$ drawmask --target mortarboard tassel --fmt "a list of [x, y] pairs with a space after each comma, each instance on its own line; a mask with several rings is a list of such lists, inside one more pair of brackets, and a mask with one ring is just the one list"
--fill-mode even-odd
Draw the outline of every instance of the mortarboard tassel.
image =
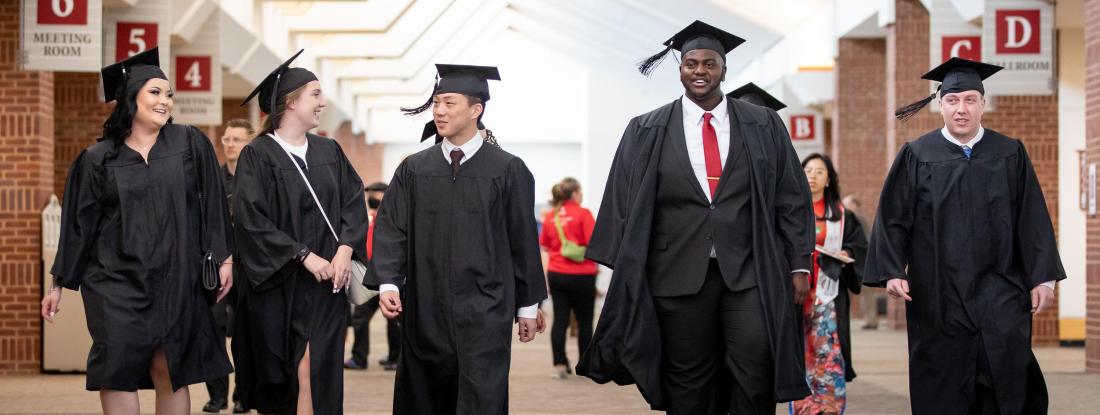
[[657, 65], [658, 65], [665, 59], [672, 49], [671, 42], [664, 50], [643, 60], [638, 63], [638, 69], [640, 73], [648, 77]]
[[437, 92], [439, 88], [439, 76], [440, 75], [436, 74], [435, 81], [433, 85], [433, 89], [426, 102], [420, 106], [413, 108], [401, 107], [400, 110], [407, 116], [412, 116], [417, 115], [426, 111], [432, 106], [433, 99]]
[[910, 104], [896, 110], [895, 115], [896, 118], [901, 121], [905, 121], [918, 113], [934, 99], [935, 99], [941, 87], [937, 87], [936, 91], [925, 98], [919, 101]]

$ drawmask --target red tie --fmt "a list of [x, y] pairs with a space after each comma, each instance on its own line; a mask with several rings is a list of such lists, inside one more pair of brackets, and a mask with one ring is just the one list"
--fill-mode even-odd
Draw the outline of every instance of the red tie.
[[705, 112], [703, 118], [703, 124], [702, 131], [707, 183], [709, 184], [711, 199], [714, 199], [722, 171], [722, 164], [719, 152], [717, 136], [715, 129], [710, 122], [714, 115], [709, 112]]

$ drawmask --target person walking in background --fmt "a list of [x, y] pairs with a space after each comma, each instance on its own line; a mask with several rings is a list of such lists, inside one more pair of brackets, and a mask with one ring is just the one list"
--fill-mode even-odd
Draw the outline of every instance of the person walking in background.
[[855, 378], [851, 355], [849, 292], [858, 294], [861, 288], [863, 261], [868, 246], [861, 222], [840, 201], [840, 185], [838, 175], [830, 159], [822, 154], [812, 154], [802, 161], [812, 197], [815, 217], [816, 250], [813, 256], [813, 267], [810, 277], [810, 290], [806, 299], [802, 302], [803, 310], [802, 322], [806, 345], [805, 352], [806, 378], [811, 390], [811, 396], [791, 403], [792, 413], [799, 415], [838, 415], [844, 412], [846, 405], [846, 384]]
[[[233, 194], [235, 190], [235, 172], [240, 153], [244, 146], [250, 142], [255, 133], [250, 121], [242, 119], [233, 119], [227, 122], [221, 140], [223, 146], [226, 163], [222, 166], [225, 195], [229, 210], [230, 218], [232, 222], [232, 208]], [[237, 298], [236, 294], [237, 290], [229, 290], [225, 300], [217, 303], [211, 308], [219, 335], [223, 338], [233, 336], [234, 314]], [[203, 412], [216, 413], [228, 408], [229, 387], [228, 376], [205, 382], [210, 399], [202, 408]], [[238, 398], [238, 392], [234, 389], [233, 398], [233, 413], [244, 413], [245, 411]]]
[[[344, 368], [358, 370], [367, 370], [370, 345], [369, 323], [379, 308], [379, 297], [375, 296], [365, 304], [353, 307], [351, 319], [354, 337], [354, 342], [352, 348], [352, 357], [344, 362]], [[366, 244], [367, 255], [369, 260], [373, 253], [373, 235], [375, 227], [375, 219], [388, 185], [383, 182], [375, 182], [365, 187], [365, 191], [370, 222], [367, 235]], [[387, 332], [388, 354], [377, 363], [387, 371], [396, 370], [400, 352], [400, 322], [396, 319], [386, 319]]]
[[579, 183], [572, 178], [566, 178], [552, 188], [551, 210], [543, 218], [544, 225], [540, 237], [540, 245], [549, 255], [547, 274], [553, 308], [553, 322], [551, 328], [551, 338], [555, 378], [564, 379], [572, 372], [566, 352], [566, 339], [572, 311], [578, 323], [578, 343], [580, 354], [586, 350], [592, 336], [596, 288], [597, 263], [584, 258], [584, 252], [595, 225], [595, 219], [589, 210], [581, 206], [584, 196]]

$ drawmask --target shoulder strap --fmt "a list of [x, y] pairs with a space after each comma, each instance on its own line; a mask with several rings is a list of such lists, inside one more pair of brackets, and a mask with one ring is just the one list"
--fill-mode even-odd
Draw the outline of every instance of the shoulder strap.
[[291, 163], [296, 169], [298, 171], [310, 193], [317, 207], [335, 239], [339, 242], [339, 238], [332, 225], [313, 188], [301, 167], [294, 158], [295, 157], [280, 146], [279, 147], [287, 154], [290, 159]]
[[567, 240], [564, 234], [563, 227], [560, 219], [559, 212], [555, 208], [554, 218], [554, 222], [559, 238], [561, 244], [564, 245]]

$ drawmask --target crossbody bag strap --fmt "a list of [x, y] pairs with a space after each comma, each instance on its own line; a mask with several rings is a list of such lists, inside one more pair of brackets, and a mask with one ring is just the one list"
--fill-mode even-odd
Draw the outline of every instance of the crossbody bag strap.
[[315, 203], [332, 234], [339, 244], [339, 239], [327, 215], [307, 177], [301, 167], [294, 158], [292, 154], [288, 152], [284, 148], [284, 150], [290, 159], [291, 163], [299, 173], [308, 189]]
[[554, 222], [559, 238], [561, 244], [564, 245], [567, 240], [563, 230], [563, 226], [561, 222], [559, 213], [555, 211], [554, 218]]

